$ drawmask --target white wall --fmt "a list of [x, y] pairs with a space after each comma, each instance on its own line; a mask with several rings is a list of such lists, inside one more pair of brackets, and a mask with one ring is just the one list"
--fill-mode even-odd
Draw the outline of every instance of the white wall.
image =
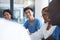
[[3, 3], [9, 4], [10, 2], [10, 0], [0, 0], [0, 3], [2, 3], [5, 4]]
[[42, 23], [43, 21], [44, 20], [40, 17], [42, 16], [41, 12], [42, 8], [46, 7], [47, 5], [48, 7], [48, 0], [35, 0], [35, 17], [39, 19], [42, 19]]

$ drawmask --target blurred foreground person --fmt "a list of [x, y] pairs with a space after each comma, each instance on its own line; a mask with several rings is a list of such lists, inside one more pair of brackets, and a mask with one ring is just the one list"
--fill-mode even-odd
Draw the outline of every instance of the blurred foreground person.
[[27, 32], [26, 33], [26, 29], [21, 25], [17, 23], [14, 23], [4, 19], [0, 18], [0, 40], [31, 40]]
[[57, 26], [54, 32], [52, 33], [55, 35], [53, 35], [55, 39], [56, 40], [60, 40], [60, 0], [52, 0], [52, 1], [49, 5], [48, 10], [49, 8], [49, 13], [51, 21], [49, 22], [53, 25], [56, 25]]

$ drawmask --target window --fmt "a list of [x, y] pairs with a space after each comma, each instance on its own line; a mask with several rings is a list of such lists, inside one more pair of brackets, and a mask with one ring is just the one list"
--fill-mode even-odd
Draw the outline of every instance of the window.
[[3, 17], [3, 13], [2, 15], [3, 10], [8, 9], [10, 9], [10, 0], [0, 0], [0, 17]]

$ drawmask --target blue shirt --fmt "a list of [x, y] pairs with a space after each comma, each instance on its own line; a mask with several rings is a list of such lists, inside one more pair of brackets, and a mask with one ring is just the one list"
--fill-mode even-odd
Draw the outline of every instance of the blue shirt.
[[53, 35], [53, 36], [56, 40], [60, 40], [60, 27], [57, 26], [52, 35]]
[[33, 33], [39, 29], [40, 29], [41, 25], [40, 27], [40, 23], [38, 19], [34, 19], [34, 23], [31, 25], [29, 20], [26, 21], [24, 25], [25, 28], [29, 30], [30, 33]]

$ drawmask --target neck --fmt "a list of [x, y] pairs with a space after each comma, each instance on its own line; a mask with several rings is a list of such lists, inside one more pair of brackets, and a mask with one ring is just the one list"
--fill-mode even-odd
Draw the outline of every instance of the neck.
[[34, 21], [34, 17], [30, 17], [32, 18], [29, 18], [31, 22]]
[[48, 22], [47, 30], [49, 30], [51, 28], [51, 24], [49, 23]]
[[30, 21], [31, 26], [34, 22], [34, 18], [31, 18]]

